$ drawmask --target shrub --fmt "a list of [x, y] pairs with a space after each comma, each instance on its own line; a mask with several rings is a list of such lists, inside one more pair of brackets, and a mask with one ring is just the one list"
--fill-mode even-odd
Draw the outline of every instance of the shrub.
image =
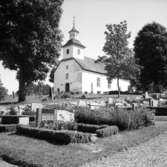
[[53, 129], [53, 121], [51, 120], [44, 120], [40, 122], [40, 128], [46, 128]]
[[81, 99], [86, 99], [86, 96], [84, 94], [79, 97]]
[[12, 115], [17, 115], [17, 112], [15, 106], [11, 106], [9, 109], [9, 113], [7, 114]]
[[49, 129], [35, 128], [23, 126], [17, 126], [17, 130], [16, 133], [22, 135], [23, 135], [40, 139], [46, 140], [53, 143], [57, 144], [61, 144], [78, 143], [86, 143], [91, 141], [91, 134], [87, 133], [78, 132], [74, 131], [66, 131], [68, 130], [60, 131], [51, 130]]
[[118, 127], [116, 126], [110, 126], [100, 129], [96, 130], [96, 133], [98, 137], [107, 137], [118, 133]]
[[64, 130], [62, 129], [67, 130], [77, 130], [77, 123], [73, 122], [69, 122], [57, 121], [56, 123], [55, 121], [54, 128], [52, 129], [57, 130]]
[[146, 108], [139, 107], [134, 110], [118, 109], [113, 113], [113, 117], [112, 121], [113, 125], [117, 125], [121, 131], [122, 130], [129, 129], [127, 130], [137, 129], [144, 126], [148, 126], [154, 124], [153, 119], [154, 121], [154, 116], [152, 111]]
[[96, 133], [97, 130], [103, 128], [107, 126], [108, 125], [98, 125], [90, 124], [78, 123], [77, 126], [77, 130], [79, 131], [91, 133]]
[[40, 127], [43, 128], [47, 128], [57, 130], [77, 130], [77, 123], [73, 122], [70, 122], [56, 121], [54, 124], [52, 120], [43, 120], [42, 122], [41, 120]]
[[101, 125], [106, 124], [110, 124], [112, 120], [111, 121], [112, 117], [112, 109], [110, 109], [110, 111], [106, 109], [96, 110], [91, 110], [88, 108], [80, 107], [80, 109], [79, 107], [75, 113], [75, 118], [76, 122], [80, 123], [93, 124]]
[[121, 109], [119, 108], [114, 110], [112, 109], [105, 109], [92, 111], [92, 110], [85, 108], [80, 108], [75, 114], [75, 118], [76, 122], [81, 123], [91, 124], [104, 125], [104, 124], [111, 125], [117, 125], [121, 131], [126, 129], [130, 130], [133, 129], [137, 129], [143, 126], [153, 125], [154, 116], [152, 111], [146, 108], [139, 107], [134, 110]]
[[6, 125], [0, 124], [0, 132], [9, 132], [16, 131], [16, 124], [4, 124]]
[[61, 98], [70, 98], [71, 97], [70, 93], [63, 93], [65, 94], [61, 95]]

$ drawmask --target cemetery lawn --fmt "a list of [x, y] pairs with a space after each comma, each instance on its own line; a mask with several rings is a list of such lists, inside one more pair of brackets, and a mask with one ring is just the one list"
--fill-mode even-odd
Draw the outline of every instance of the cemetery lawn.
[[167, 122], [160, 121], [162, 122], [156, 122], [156, 126], [145, 127], [138, 130], [120, 132], [119, 134], [114, 136], [101, 139], [98, 139], [95, 143], [81, 144], [58, 145], [54, 145], [47, 142], [43, 140], [39, 140], [14, 134], [8, 133], [0, 133], [0, 158], [4, 159], [4, 160], [19, 166], [34, 167], [55, 167], [53, 166], [60, 167], [76, 167], [86, 162], [90, 161], [94, 159], [99, 159], [110, 154], [112, 154], [128, 147], [134, 146], [144, 142], [162, 133], [167, 130]]

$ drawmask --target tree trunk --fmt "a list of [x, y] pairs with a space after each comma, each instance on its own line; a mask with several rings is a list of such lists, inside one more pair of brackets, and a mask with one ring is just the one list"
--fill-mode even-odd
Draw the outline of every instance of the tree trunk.
[[18, 102], [22, 102], [26, 100], [26, 83], [24, 79], [22, 79], [21, 75], [19, 81], [19, 85], [18, 98]]
[[119, 77], [117, 78], [117, 82], [118, 94], [118, 98], [120, 98], [120, 88], [119, 81]]

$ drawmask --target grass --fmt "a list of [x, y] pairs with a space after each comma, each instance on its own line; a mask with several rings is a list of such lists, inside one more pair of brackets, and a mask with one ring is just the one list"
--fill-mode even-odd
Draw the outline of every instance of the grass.
[[98, 139], [95, 143], [83, 144], [56, 145], [51, 144], [45, 141], [36, 139], [30, 138], [9, 133], [0, 133], [0, 157], [5, 160], [11, 163], [18, 165], [27, 167], [31, 166], [36, 167], [54, 167], [52, 166], [61, 167], [76, 167], [86, 162], [101, 158], [108, 155], [127, 148], [127, 147], [134, 146], [141, 143], [146, 141], [162, 133], [166, 130], [167, 126], [167, 122], [156, 122], [155, 126], [146, 127], [138, 130], [130, 131], [126, 131], [122, 132], [117, 135], [101, 139]]

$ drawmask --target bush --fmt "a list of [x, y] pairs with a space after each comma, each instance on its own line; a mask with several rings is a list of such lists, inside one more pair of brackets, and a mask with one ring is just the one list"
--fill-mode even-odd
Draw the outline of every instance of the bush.
[[53, 129], [53, 121], [51, 120], [44, 120], [40, 122], [40, 128], [46, 128]]
[[77, 130], [79, 131], [91, 133], [96, 133], [97, 130], [103, 128], [107, 126], [108, 125], [98, 125], [90, 124], [78, 123], [77, 126]]
[[17, 115], [17, 112], [15, 106], [12, 106], [8, 109], [10, 110], [8, 114], [11, 115]]
[[122, 109], [118, 109], [112, 110], [114, 109], [109, 109], [97, 110], [93, 111], [89, 109], [85, 108], [80, 108], [75, 114], [75, 118], [76, 122], [81, 123], [91, 124], [104, 125], [117, 125], [121, 131], [126, 129], [130, 130], [133, 129], [137, 129], [143, 126], [153, 125], [154, 116], [152, 111], [146, 108], [138, 107], [135, 111], [133, 110]]
[[57, 130], [77, 130], [77, 123], [73, 122], [68, 122], [58, 121], [54, 124], [54, 128], [52, 129]]
[[128, 130], [137, 129], [141, 127], [152, 125], [154, 124], [154, 116], [152, 111], [146, 108], [139, 107], [134, 110], [118, 109], [112, 114], [114, 114], [113, 117], [112, 121], [113, 125], [117, 125], [118, 126], [120, 130]]
[[80, 107], [80, 109], [79, 107], [75, 113], [75, 118], [76, 122], [80, 123], [93, 124], [102, 125], [107, 124], [111, 124], [112, 119], [112, 115], [113, 115], [111, 111], [112, 111], [112, 109], [108, 110], [107, 109], [95, 110], [91, 110], [88, 108]]
[[97, 137], [107, 137], [118, 133], [118, 127], [116, 126], [110, 126], [100, 129], [96, 130]]
[[9, 132], [16, 131], [16, 124], [4, 124], [6, 125], [0, 124], [0, 132]]
[[61, 98], [70, 98], [71, 97], [70, 93], [63, 93], [65, 94], [61, 95]]
[[87, 143], [91, 141], [91, 134], [87, 133], [78, 132], [74, 131], [66, 131], [68, 130], [60, 131], [51, 130], [49, 129], [35, 128], [23, 126], [17, 126], [17, 130], [16, 133], [22, 135], [23, 135], [40, 139], [46, 140], [53, 143], [57, 144], [61, 144], [78, 143]]

